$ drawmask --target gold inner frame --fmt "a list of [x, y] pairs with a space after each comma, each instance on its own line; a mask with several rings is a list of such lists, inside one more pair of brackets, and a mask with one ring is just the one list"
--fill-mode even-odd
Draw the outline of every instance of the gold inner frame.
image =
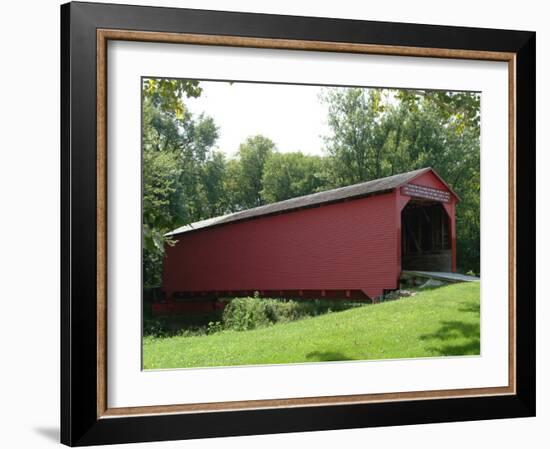
[[[335, 405], [411, 400], [508, 395], [516, 394], [516, 257], [515, 251], [516, 235], [516, 180], [515, 176], [516, 146], [515, 128], [516, 124], [516, 79], [515, 75], [516, 53], [365, 44], [241, 37], [231, 36], [167, 33], [106, 29], [97, 29], [97, 200], [97, 414], [97, 418], [110, 418], [123, 416], [177, 413], [191, 413], [236, 410]], [[497, 387], [349, 395], [204, 403], [111, 408], [107, 408], [107, 292], [106, 288], [107, 276], [107, 109], [107, 43], [112, 40], [260, 48], [371, 54], [418, 57], [497, 61], [508, 62], [509, 84], [509, 146], [509, 242], [509, 326], [508, 386]]]

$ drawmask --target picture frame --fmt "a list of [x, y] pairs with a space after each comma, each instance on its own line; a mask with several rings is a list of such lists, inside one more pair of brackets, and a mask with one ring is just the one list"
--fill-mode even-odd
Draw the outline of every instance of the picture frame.
[[[61, 6], [61, 414], [61, 443], [73, 446], [355, 428], [535, 416], [535, 38], [533, 32], [335, 19], [73, 2]], [[509, 198], [508, 248], [509, 252], [508, 306], [509, 318], [509, 386], [465, 389], [338, 396], [323, 396], [198, 404], [179, 404], [113, 409], [108, 407], [107, 344], [107, 201], [107, 43], [112, 41], [149, 42], [263, 49], [278, 49], [392, 56], [507, 62], [509, 74], [508, 142]]]

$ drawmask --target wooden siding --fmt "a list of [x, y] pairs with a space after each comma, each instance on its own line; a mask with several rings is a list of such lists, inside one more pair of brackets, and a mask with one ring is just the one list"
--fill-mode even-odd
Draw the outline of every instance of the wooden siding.
[[187, 292], [299, 290], [360, 290], [372, 298], [383, 293], [384, 289], [397, 288], [399, 275], [395, 234], [391, 231], [397, 229], [394, 192], [386, 194], [245, 221], [177, 236], [178, 242], [174, 247], [168, 247], [165, 260], [163, 286], [168, 295], [177, 291]]

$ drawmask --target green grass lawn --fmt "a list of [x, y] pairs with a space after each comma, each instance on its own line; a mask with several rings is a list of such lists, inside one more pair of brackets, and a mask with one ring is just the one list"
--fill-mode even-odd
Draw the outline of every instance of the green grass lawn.
[[446, 356], [455, 355], [477, 355], [480, 351], [480, 284], [476, 282], [456, 284], [419, 292], [416, 296], [374, 305], [367, 305], [324, 315], [247, 331], [225, 331], [203, 336], [182, 336], [163, 338], [145, 337], [143, 343], [143, 362], [146, 369], [224, 366], [333, 361]]

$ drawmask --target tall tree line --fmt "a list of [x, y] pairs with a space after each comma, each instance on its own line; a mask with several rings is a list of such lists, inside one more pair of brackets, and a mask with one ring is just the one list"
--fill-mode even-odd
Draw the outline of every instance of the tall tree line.
[[383, 89], [326, 88], [320, 99], [327, 107], [327, 118], [330, 132], [325, 138], [324, 156], [311, 156], [299, 152], [279, 153], [273, 141], [262, 135], [250, 136], [240, 145], [234, 158], [228, 159], [223, 152], [215, 150], [219, 131], [211, 116], [191, 114], [185, 106], [186, 99], [199, 97], [202, 92], [199, 81], [146, 79], [142, 85], [143, 111], [143, 174], [143, 273], [145, 286], [159, 286], [164, 245], [174, 243], [163, 236], [167, 231], [195, 221], [337, 187], [365, 181], [427, 166], [434, 167], [461, 197], [457, 212], [457, 247], [459, 269], [479, 272], [479, 98], [478, 94], [422, 91], [407, 91]]

